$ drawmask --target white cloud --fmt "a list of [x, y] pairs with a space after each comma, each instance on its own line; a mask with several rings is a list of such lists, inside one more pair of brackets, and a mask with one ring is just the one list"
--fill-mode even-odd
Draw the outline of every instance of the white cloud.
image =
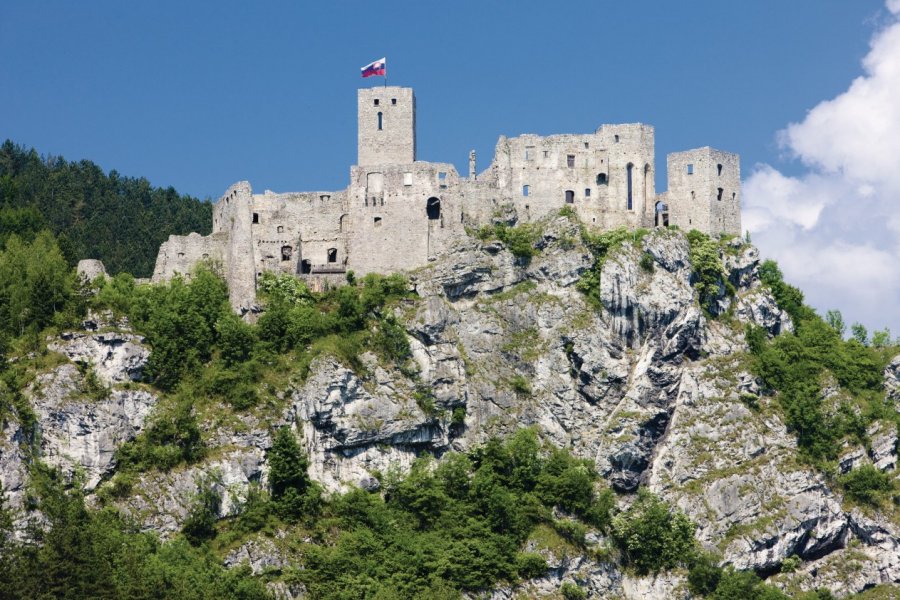
[[[895, 335], [900, 333], [900, 21], [894, 16], [886, 27], [873, 37], [869, 54], [863, 59], [864, 74], [853, 81], [847, 91], [814, 107], [802, 122], [789, 124], [777, 137], [789, 155], [800, 160], [808, 169], [801, 176], [786, 176], [770, 165], [757, 165], [744, 184], [743, 222], [764, 254], [778, 260], [787, 280], [799, 286], [816, 309], [840, 308], [847, 321], [860, 321], [871, 328], [889, 326]], [[900, 0], [886, 0], [889, 11], [900, 16]]]

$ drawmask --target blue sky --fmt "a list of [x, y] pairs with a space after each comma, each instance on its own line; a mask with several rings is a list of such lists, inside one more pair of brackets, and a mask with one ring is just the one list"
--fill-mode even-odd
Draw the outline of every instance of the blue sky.
[[[802, 121], [821, 101], [840, 96], [863, 71], [861, 64], [875, 35], [894, 21], [895, 0], [826, 0], [564, 2], [264, 2], [92, 2], [2, 0], [0, 16], [0, 137], [72, 160], [85, 158], [111, 169], [201, 197], [216, 197], [235, 181], [247, 178], [256, 190], [294, 191], [344, 188], [356, 153], [355, 89], [381, 79], [361, 80], [358, 68], [382, 56], [388, 57], [389, 83], [417, 89], [419, 159], [453, 162], [465, 173], [469, 149], [477, 150], [480, 169], [488, 165], [499, 134], [589, 132], [602, 123], [642, 121], [656, 126], [658, 188], [664, 189], [664, 161], [667, 152], [706, 145], [740, 153], [745, 178], [765, 165], [787, 178], [807, 176], [815, 163], [779, 140], [779, 131]], [[900, 323], [900, 312], [883, 322], [873, 318], [870, 326]], [[831, 295], [814, 299], [825, 307]], [[773, 254], [790, 251], [783, 242]]]

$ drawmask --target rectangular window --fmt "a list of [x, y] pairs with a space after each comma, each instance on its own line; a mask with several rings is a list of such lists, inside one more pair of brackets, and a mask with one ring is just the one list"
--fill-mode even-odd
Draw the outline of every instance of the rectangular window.
[[534, 158], [534, 147], [526, 147], [525, 150], [525, 159], [526, 161], [531, 160]]
[[392, 98], [391, 103], [392, 101], [392, 105], [396, 105], [397, 103], [397, 102], [396, 98]]
[[523, 197], [528, 197], [530, 192], [530, 186], [526, 184], [527, 185], [523, 185], [522, 192]]
[[446, 178], [446, 172], [439, 172], [438, 174], [438, 178], [439, 184], [441, 188], [445, 188], [447, 187]]
[[549, 158], [549, 151], [545, 150], [543, 152], [543, 157], [546, 158], [544, 159]]
[[411, 186], [413, 182], [413, 177], [411, 172], [406, 172], [405, 174], [404, 172], [403, 185], [406, 186]]
[[585, 197], [588, 198], [591, 196], [591, 189], [589, 188], [585, 188], [584, 193]]
[[694, 171], [694, 165], [692, 164], [688, 164], [687, 167], [687, 173], [688, 175], [692, 175]]
[[572, 168], [574, 168], [575, 164], [575, 156], [573, 155], [567, 155], [567, 167]]
[[584, 147], [585, 149], [589, 149], [589, 142], [584, 142]]

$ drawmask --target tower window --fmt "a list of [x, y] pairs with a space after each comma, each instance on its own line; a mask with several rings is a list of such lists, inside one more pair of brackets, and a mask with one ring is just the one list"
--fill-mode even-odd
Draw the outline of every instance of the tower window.
[[528, 197], [530, 192], [530, 186], [526, 184], [527, 185], [523, 185], [522, 192], [523, 197]]
[[377, 126], [378, 130], [382, 130], [383, 128], [383, 113], [378, 111], [377, 116]]
[[378, 99], [374, 99], [374, 106], [379, 106], [380, 100]]
[[544, 159], [549, 158], [549, 152], [548, 150], [544, 150], [543, 153], [543, 157], [546, 158]]
[[565, 193], [565, 202], [568, 204], [573, 204], [574, 202], [574, 191], [572, 190], [566, 190]]
[[606, 173], [599, 173], [596, 178], [596, 181], [597, 185], [606, 185], [608, 182]]
[[281, 248], [281, 261], [289, 261], [292, 256], [292, 247], [286, 245]]
[[723, 188], [718, 188], [717, 198], [718, 202], [722, 200], [723, 192], [724, 191]]
[[627, 210], [633, 210], [633, 181], [632, 177], [634, 164], [630, 163], [627, 166]]
[[619, 143], [620, 139], [620, 137], [617, 133], [614, 137], [614, 141], [615, 143]]
[[717, 172], [718, 176], [720, 176], [722, 175], [723, 165], [721, 164], [717, 164]]
[[426, 210], [427, 218], [430, 220], [439, 220], [441, 208], [439, 199], [435, 197], [427, 199]]
[[301, 268], [300, 270], [301, 274], [310, 274], [311, 272], [311, 262], [308, 260], [302, 260], [301, 263]]
[[584, 193], [585, 197], [588, 198], [591, 196], [591, 189], [589, 188], [585, 188]]
[[277, 233], [283, 233], [284, 229], [284, 227], [280, 225], [278, 226], [277, 227]]
[[688, 164], [687, 167], [687, 173], [688, 175], [692, 175], [694, 171], [694, 165], [692, 164]]
[[585, 149], [589, 149], [589, 142], [584, 142], [584, 147]]
[[413, 177], [411, 172], [405, 172], [404, 175], [403, 185], [406, 186], [411, 186], [413, 182]]
[[330, 200], [330, 195], [324, 194], [319, 196], [321, 201], [326, 201]]
[[327, 251], [327, 262], [330, 263], [336, 263], [337, 261], [337, 249], [335, 248], [329, 248]]
[[447, 179], [447, 173], [445, 172], [439, 172], [438, 174], [438, 178], [439, 184], [441, 188], [446, 188], [447, 186], [446, 177]]
[[575, 156], [573, 155], [567, 155], [567, 167], [572, 168], [574, 168], [575, 164]]
[[534, 147], [526, 147], [525, 150], [525, 159], [526, 161], [534, 159], [533, 158]]
[[382, 218], [380, 217], [374, 217], [374, 222], [373, 220], [374, 227], [378, 228], [382, 226]]
[[398, 99], [394, 98], [393, 97], [391, 101], [392, 105], [396, 105], [397, 104], [397, 100]]
[[252, 223], [254, 224], [258, 224], [259, 222], [259, 214], [254, 212], [252, 216]]

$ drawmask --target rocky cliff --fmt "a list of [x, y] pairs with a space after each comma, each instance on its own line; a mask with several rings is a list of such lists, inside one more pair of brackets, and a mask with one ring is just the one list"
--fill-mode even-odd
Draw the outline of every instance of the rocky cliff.
[[[626, 242], [606, 256], [600, 275], [597, 303], [575, 287], [594, 262], [573, 221], [561, 216], [545, 224], [533, 259], [516, 258], [502, 243], [469, 239], [410, 278], [418, 298], [399, 305], [394, 314], [406, 330], [418, 370], [416, 378], [364, 354], [360, 370], [325, 355], [314, 362], [306, 379], [293, 378], [263, 410], [250, 410], [229, 419], [206, 419], [203, 436], [209, 451], [201, 462], [167, 472], [146, 471], [117, 504], [147, 528], [168, 535], [180, 528], [202, 480], [210, 480], [223, 496], [219, 517], [231, 515], [251, 484], [265, 481], [273, 428], [287, 424], [302, 433], [312, 476], [333, 492], [356, 486], [375, 491], [384, 472], [408, 467], [416, 456], [471, 448], [490, 437], [534, 425], [547, 440], [593, 461], [625, 507], [643, 486], [685, 512], [697, 525], [697, 540], [739, 569], [753, 569], [789, 591], [826, 587], [841, 595], [900, 580], [900, 546], [893, 516], [851, 507], [821, 474], [798, 460], [796, 438], [786, 427], [777, 404], [750, 371], [743, 327], [752, 322], [775, 336], [792, 329], [791, 320], [760, 281], [758, 250], [737, 240], [720, 246], [724, 278], [710, 310], [701, 310], [695, 288], [696, 276], [685, 235], [662, 229]], [[87, 490], [102, 489], [115, 471], [115, 448], [136, 436], [160, 399], [153, 389], [138, 383], [150, 350], [125, 324], [88, 323], [90, 330], [67, 333], [48, 344], [56, 358], [24, 392], [38, 420], [33, 436], [11, 419], [4, 426], [0, 440], [0, 478], [12, 507], [25, 508], [29, 451], [71, 475], [80, 474]], [[592, 555], [573, 555], [533, 545], [550, 562], [550, 575], [493, 593], [497, 599], [554, 593], [562, 581], [576, 580], [595, 597], [687, 598], [684, 576], [676, 572], [655, 578], [637, 578]], [[840, 467], [847, 471], [866, 463], [893, 474], [896, 467], [896, 428], [877, 422], [869, 430], [870, 445], [848, 447]], [[229, 565], [248, 561], [255, 570], [277, 567], [287, 560], [271, 542], [256, 540], [242, 546], [226, 558]], [[893, 402], [900, 400], [900, 360], [897, 356], [885, 372], [885, 388]], [[775, 575], [786, 560], [801, 562], [793, 572]]]

